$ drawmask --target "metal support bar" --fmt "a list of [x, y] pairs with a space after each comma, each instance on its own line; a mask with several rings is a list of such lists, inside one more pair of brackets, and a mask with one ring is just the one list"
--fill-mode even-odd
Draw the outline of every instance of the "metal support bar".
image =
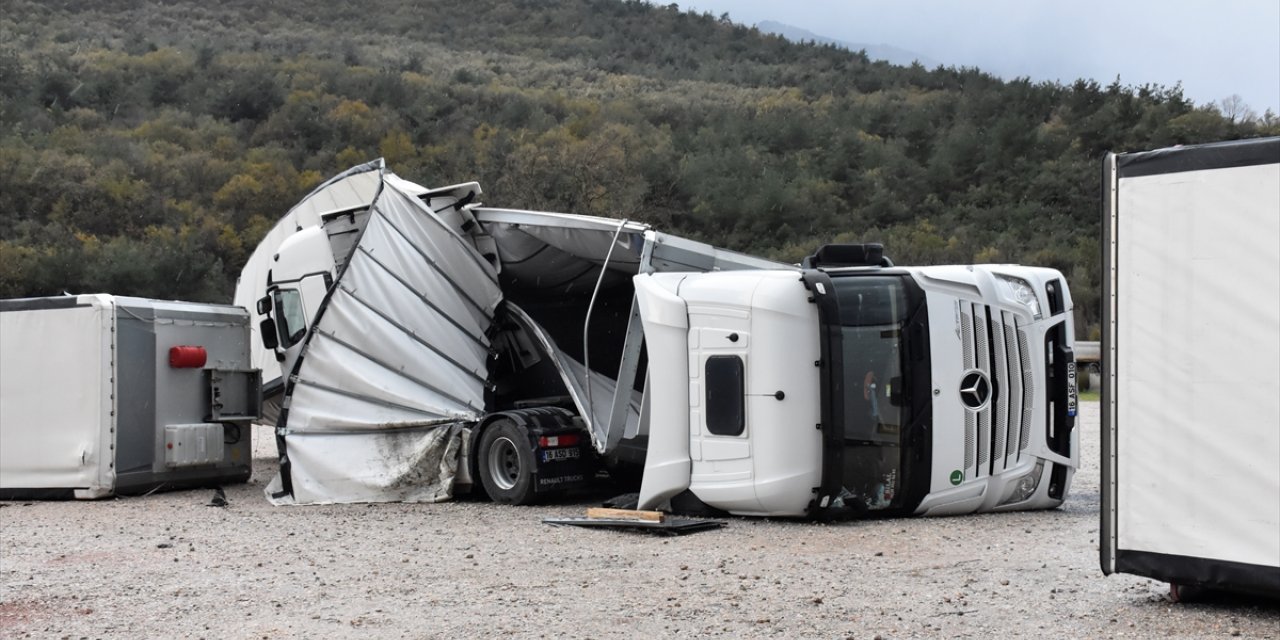
[[642, 392], [640, 411], [638, 418], [634, 427], [626, 429], [623, 435], [624, 440], [634, 438], [642, 434], [647, 437], [649, 431], [648, 426], [649, 415], [651, 411], [650, 402], [650, 384], [651, 378], [646, 375]]
[[604, 433], [601, 433], [600, 425], [596, 424], [596, 414], [592, 391], [591, 378], [589, 334], [591, 321], [596, 300], [615, 249], [620, 235], [624, 228], [628, 224], [628, 220], [624, 219], [617, 223], [608, 251], [603, 262], [600, 266], [600, 272], [589, 303], [584, 321], [582, 336], [584, 375], [584, 383], [587, 402], [584, 416], [590, 430], [594, 432], [597, 442], [606, 441], [608, 425], [604, 425]]
[[609, 419], [605, 426], [606, 438], [606, 451], [612, 451], [622, 438], [626, 429], [626, 420], [637, 373], [643, 341], [643, 330], [637, 297], [633, 296], [628, 325]]

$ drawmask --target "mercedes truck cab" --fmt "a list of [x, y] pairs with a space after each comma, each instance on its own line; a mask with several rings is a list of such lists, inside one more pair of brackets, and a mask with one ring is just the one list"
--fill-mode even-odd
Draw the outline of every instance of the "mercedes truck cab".
[[[842, 511], [932, 515], [1051, 508], [1062, 503], [1079, 458], [1071, 301], [1064, 278], [1056, 270], [1005, 265], [898, 268], [876, 255], [871, 266], [842, 266], [811, 257], [801, 270], [642, 274], [634, 279], [648, 348], [652, 410], [640, 508], [657, 508], [686, 490], [708, 506], [739, 515], [810, 515]], [[850, 263], [869, 262], [862, 253]]]

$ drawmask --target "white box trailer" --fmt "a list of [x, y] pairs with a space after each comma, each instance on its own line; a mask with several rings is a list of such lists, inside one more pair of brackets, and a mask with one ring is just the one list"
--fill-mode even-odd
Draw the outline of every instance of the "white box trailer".
[[1100, 559], [1104, 573], [1130, 573], [1170, 582], [1175, 599], [1184, 585], [1280, 593], [1280, 137], [1107, 155], [1104, 168], [1104, 330], [1102, 338], [1102, 499]]
[[251, 473], [250, 423], [260, 415], [261, 375], [250, 367], [248, 316], [243, 308], [98, 295], [0, 300], [0, 498], [73, 497], [87, 499], [164, 489], [202, 486], [246, 481]]

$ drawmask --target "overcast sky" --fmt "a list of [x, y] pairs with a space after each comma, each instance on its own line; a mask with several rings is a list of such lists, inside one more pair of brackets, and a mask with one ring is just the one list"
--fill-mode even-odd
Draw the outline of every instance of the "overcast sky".
[[1068, 83], [1083, 76], [1107, 85], [1118, 76], [1125, 85], [1182, 83], [1185, 95], [1200, 105], [1238, 94], [1260, 115], [1267, 107], [1280, 114], [1280, 0], [984, 0], [686, 0], [680, 7], [719, 14], [728, 12], [734, 21], [750, 25], [771, 20], [799, 27], [819, 35], [864, 44], [885, 44], [908, 50], [947, 65], [975, 66], [1005, 78], [1028, 76], [1035, 80], [1058, 80]]

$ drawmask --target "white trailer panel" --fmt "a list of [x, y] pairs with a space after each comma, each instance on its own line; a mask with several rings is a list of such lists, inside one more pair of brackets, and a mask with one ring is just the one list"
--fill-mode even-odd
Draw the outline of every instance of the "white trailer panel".
[[1104, 572], [1128, 572], [1181, 584], [1280, 591], [1280, 352], [1280, 138], [1108, 156], [1107, 162], [1107, 315], [1103, 340], [1104, 463], [1102, 564]]
[[114, 401], [115, 379], [112, 374], [113, 320], [109, 301], [97, 296], [83, 296], [83, 304], [76, 298], [68, 298], [56, 306], [0, 314], [0, 488], [75, 488], [77, 497], [92, 498], [108, 495], [115, 479], [112, 450], [116, 419]]

